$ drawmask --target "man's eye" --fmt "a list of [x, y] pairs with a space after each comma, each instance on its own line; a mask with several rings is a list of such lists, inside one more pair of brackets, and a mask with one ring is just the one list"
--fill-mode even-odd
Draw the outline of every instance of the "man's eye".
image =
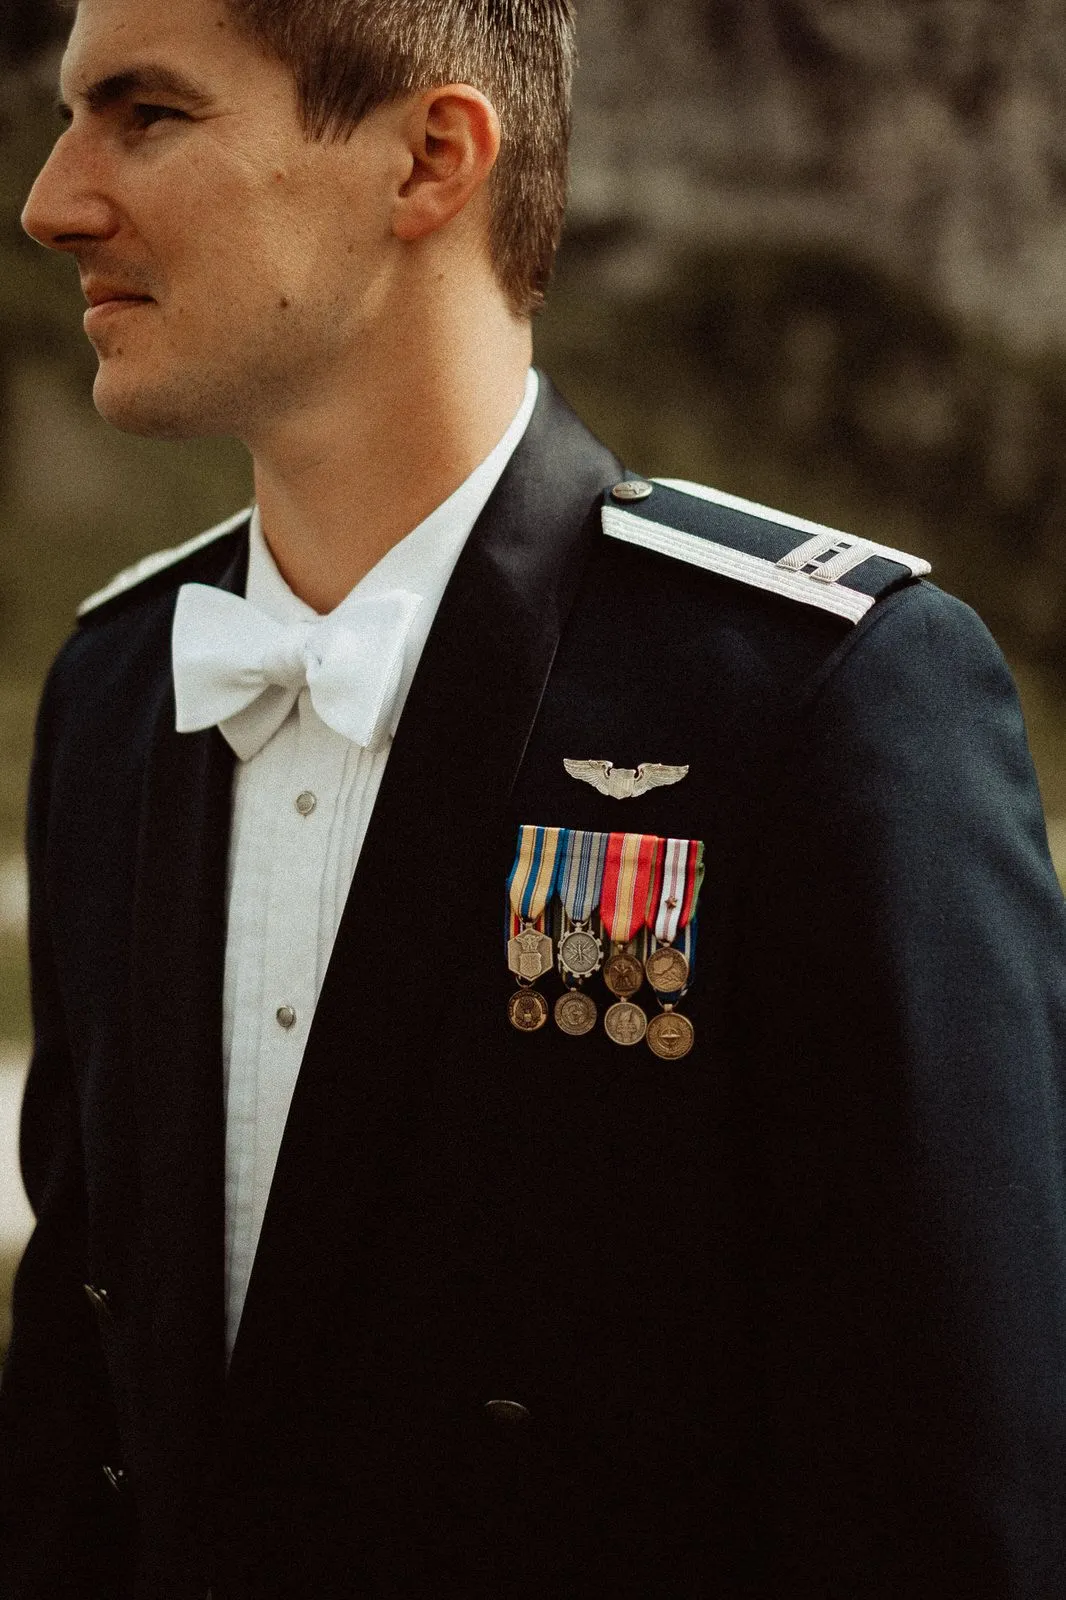
[[132, 107], [133, 120], [138, 127], [148, 127], [165, 120], [187, 120], [187, 114], [179, 109], [163, 105], [145, 104], [137, 104]]

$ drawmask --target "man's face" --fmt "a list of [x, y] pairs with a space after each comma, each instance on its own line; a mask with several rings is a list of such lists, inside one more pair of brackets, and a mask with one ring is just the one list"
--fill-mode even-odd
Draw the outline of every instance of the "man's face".
[[250, 439], [294, 407], [314, 406], [358, 356], [359, 343], [380, 313], [392, 258], [389, 201], [398, 167], [397, 142], [384, 135], [388, 112], [372, 113], [347, 142], [313, 143], [302, 133], [292, 77], [236, 28], [222, 0], [81, 0], [62, 70], [60, 90], [71, 117], [28, 200], [23, 224], [40, 242], [75, 255], [88, 301], [86, 329], [100, 359], [94, 397], [103, 416], [131, 431], [173, 436], [222, 433]]

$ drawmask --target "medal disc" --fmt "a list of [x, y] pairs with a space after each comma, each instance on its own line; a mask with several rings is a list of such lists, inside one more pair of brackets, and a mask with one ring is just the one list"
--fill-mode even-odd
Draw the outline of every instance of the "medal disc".
[[659, 994], [678, 994], [687, 986], [690, 974], [689, 962], [681, 951], [664, 944], [649, 955], [645, 964], [645, 970], [650, 984]]
[[647, 1019], [642, 1009], [628, 1000], [622, 1000], [609, 1008], [605, 1016], [605, 1028], [612, 1041], [620, 1045], [631, 1046], [640, 1042], [647, 1030]]
[[594, 1001], [587, 995], [576, 989], [565, 992], [555, 1003], [554, 1016], [558, 1027], [567, 1035], [577, 1037], [591, 1032], [595, 1027], [598, 1013]]
[[552, 964], [552, 940], [534, 928], [526, 928], [510, 940], [508, 946], [508, 965], [511, 972], [521, 980], [533, 982], [550, 971]]
[[689, 1054], [693, 1047], [695, 1034], [693, 1025], [687, 1017], [673, 1012], [664, 1012], [652, 1019], [647, 1026], [647, 1041], [654, 1054], [664, 1060], [678, 1060]]
[[548, 1020], [549, 1014], [548, 1003], [540, 993], [532, 988], [518, 990], [508, 1001], [508, 1016], [511, 1023], [518, 1031], [529, 1033], [535, 1032], [544, 1027]]
[[599, 968], [603, 958], [602, 946], [595, 935], [583, 929], [577, 929], [566, 935], [561, 942], [559, 952], [560, 964], [567, 973], [576, 978], [583, 978], [593, 975]]
[[628, 951], [623, 949], [612, 955], [604, 968], [604, 981], [611, 992], [620, 998], [627, 998], [639, 991], [644, 979], [644, 970], [640, 961]]

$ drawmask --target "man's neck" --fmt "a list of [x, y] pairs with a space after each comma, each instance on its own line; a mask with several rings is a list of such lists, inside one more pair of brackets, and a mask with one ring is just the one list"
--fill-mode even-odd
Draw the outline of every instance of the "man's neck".
[[347, 390], [304, 408], [254, 450], [256, 494], [267, 542], [284, 578], [299, 597], [321, 614], [332, 610], [377, 562], [463, 483], [503, 436], [521, 405], [531, 354], [529, 328], [513, 322], [486, 337], [426, 356], [414, 351], [384, 363]]

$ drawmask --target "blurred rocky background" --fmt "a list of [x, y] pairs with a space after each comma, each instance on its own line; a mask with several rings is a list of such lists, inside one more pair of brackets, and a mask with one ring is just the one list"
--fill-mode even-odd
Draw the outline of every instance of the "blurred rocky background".
[[[538, 358], [591, 423], [638, 470], [698, 479], [931, 557], [939, 581], [978, 607], [1012, 660], [1022, 688], [1058, 861], [1066, 867], [1066, 14], [1058, 0], [625, 0], [578, 0], [581, 41], [571, 218], [553, 298], [538, 327]], [[94, 359], [80, 332], [81, 301], [71, 263], [48, 257], [20, 236], [16, 214], [58, 128], [52, 108], [62, 24], [43, 0], [4, 0], [0, 37], [0, 1035], [0, 1254], [12, 1256], [27, 1222], [14, 1175], [12, 1109], [17, 1102], [27, 1029], [22, 934], [25, 898], [18, 843], [31, 718], [40, 679], [79, 598], [143, 552], [183, 539], [244, 503], [247, 468], [237, 447], [161, 445], [119, 437], [94, 416], [89, 397]]]

